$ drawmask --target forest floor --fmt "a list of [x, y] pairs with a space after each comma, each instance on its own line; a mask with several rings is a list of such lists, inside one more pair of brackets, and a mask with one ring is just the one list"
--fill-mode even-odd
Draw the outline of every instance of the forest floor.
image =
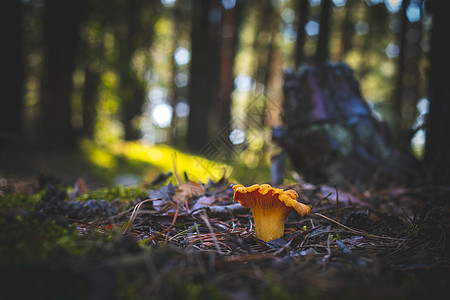
[[249, 210], [233, 202], [233, 190], [228, 180], [201, 182], [168, 174], [140, 184], [124, 187], [119, 185], [108, 188], [90, 188], [82, 178], [69, 186], [44, 176], [28, 180], [0, 177], [0, 267], [2, 299], [27, 299], [31, 296], [44, 299], [248, 299], [380, 299], [435, 299], [450, 292], [450, 261], [449, 208], [450, 188], [427, 186], [410, 188], [397, 187], [381, 190], [358, 188], [354, 186], [336, 187], [299, 182], [279, 186], [284, 189], [295, 189], [300, 195], [299, 200], [311, 207], [311, 213], [304, 217], [292, 214], [288, 217], [284, 237], [266, 243], [255, 237], [253, 219]]

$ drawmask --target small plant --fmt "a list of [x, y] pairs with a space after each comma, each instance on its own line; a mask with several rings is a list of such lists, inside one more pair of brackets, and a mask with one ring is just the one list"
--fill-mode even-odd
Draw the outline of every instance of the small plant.
[[342, 241], [341, 237], [337, 234], [335, 235], [331, 234], [330, 237], [330, 241], [334, 241], [339, 240], [337, 241]]
[[406, 231], [406, 235], [409, 236], [416, 238], [418, 238], [419, 237], [421, 232], [423, 228], [423, 225], [418, 223], [413, 223], [404, 231]]

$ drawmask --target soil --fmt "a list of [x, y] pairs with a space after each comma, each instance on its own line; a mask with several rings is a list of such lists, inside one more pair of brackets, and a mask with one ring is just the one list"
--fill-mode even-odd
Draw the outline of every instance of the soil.
[[450, 292], [449, 209], [450, 188], [445, 187], [422, 186], [413, 188], [393, 187], [383, 190], [364, 189], [353, 186], [333, 187], [302, 182], [278, 187], [296, 190], [300, 196], [299, 201], [311, 206], [311, 213], [303, 218], [294, 213], [287, 218], [284, 236], [266, 243], [255, 236], [253, 219], [249, 210], [233, 202], [233, 191], [230, 183], [224, 180], [205, 184], [187, 181], [173, 185], [169, 183], [145, 184], [128, 189], [89, 190], [83, 181], [78, 181], [72, 188], [40, 183], [21, 181], [2, 186], [0, 246], [3, 299], [24, 299], [29, 297], [51, 299], [163, 299], [289, 299], [293, 298], [315, 299], [433, 299]]

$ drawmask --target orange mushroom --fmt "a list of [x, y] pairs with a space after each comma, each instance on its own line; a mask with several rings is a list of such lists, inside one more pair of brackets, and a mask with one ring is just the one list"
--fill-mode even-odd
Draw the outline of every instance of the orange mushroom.
[[297, 201], [298, 195], [296, 191], [279, 189], [274, 188], [267, 184], [260, 185], [256, 184], [246, 188], [242, 185], [238, 184], [233, 186], [234, 192], [233, 201], [237, 200], [242, 206], [249, 207], [253, 215], [255, 226], [256, 237], [266, 242], [283, 236], [285, 223], [287, 216], [295, 211], [301, 216], [307, 215], [310, 211], [310, 207]]

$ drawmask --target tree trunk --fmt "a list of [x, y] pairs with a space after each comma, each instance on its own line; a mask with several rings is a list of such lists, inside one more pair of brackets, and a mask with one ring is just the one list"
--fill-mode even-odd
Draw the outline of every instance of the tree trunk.
[[7, 0], [3, 3], [0, 15], [0, 29], [2, 38], [4, 43], [3, 47], [3, 52], [0, 58], [2, 67], [0, 71], [4, 74], [2, 77], [1, 92], [0, 127], [0, 145], [20, 141], [22, 130], [22, 112], [23, 104], [22, 100], [23, 88], [23, 61], [22, 48], [23, 14], [21, 0]]
[[[403, 86], [404, 91], [402, 94], [402, 110], [401, 112], [403, 128], [401, 137], [403, 146], [410, 147], [411, 141], [417, 131], [424, 128], [424, 124], [419, 123], [415, 124], [418, 116], [417, 104], [421, 97], [428, 94], [427, 88], [423, 86], [423, 78], [421, 70], [421, 66], [423, 53], [422, 47], [423, 25], [423, 17], [418, 21], [410, 24], [408, 32], [414, 32], [417, 36], [410, 37], [407, 41], [405, 51], [404, 75]], [[422, 5], [420, 5], [420, 15], [423, 16]]]
[[94, 133], [95, 120], [97, 115], [96, 105], [98, 101], [98, 86], [100, 82], [100, 73], [96, 70], [88, 66], [85, 70], [85, 74], [84, 85], [82, 95], [82, 114], [83, 118], [82, 133], [85, 137], [92, 138]]
[[331, 0], [323, 0], [321, 5], [320, 20], [319, 27], [320, 25], [320, 30], [318, 38], [314, 61], [315, 64], [318, 65], [325, 62], [329, 59], [329, 37], [330, 33], [331, 11], [331, 4], [332, 6]]
[[119, 54], [118, 60], [120, 78], [119, 85], [119, 92], [121, 103], [121, 117], [124, 128], [124, 140], [137, 140], [140, 136], [140, 132], [135, 123], [134, 118], [141, 114], [141, 109], [145, 99], [145, 90], [144, 83], [140, 80], [136, 71], [132, 65], [132, 61], [134, 53], [141, 45], [141, 32], [142, 34], [141, 14], [143, 7], [142, 2], [135, 0], [131, 0], [123, 3], [123, 7], [119, 6], [122, 10], [120, 14], [123, 18], [119, 23], [117, 29], [118, 48]]
[[[382, 52], [385, 45], [379, 43], [378, 41], [383, 38], [388, 31], [389, 31], [387, 22], [384, 21], [389, 18], [389, 12], [387, 11], [384, 3], [379, 3], [368, 7], [370, 6], [365, 5], [364, 17], [362, 18], [366, 20], [368, 26], [369, 26], [367, 34], [365, 34], [362, 41], [361, 46], [358, 50], [361, 53], [367, 53], [375, 49]], [[372, 69], [372, 63], [366, 59], [362, 59], [359, 67], [358, 76], [357, 76], [361, 81]]]
[[135, 117], [140, 116], [142, 107], [145, 101], [145, 87], [133, 70], [128, 70], [128, 72], [122, 69], [120, 83], [120, 90], [122, 121], [124, 128], [124, 140], [130, 141], [139, 139], [141, 135], [138, 127], [135, 121]]
[[226, 128], [229, 124], [231, 119], [231, 95], [233, 90], [234, 74], [233, 72], [234, 68], [234, 60], [237, 46], [240, 21], [240, 10], [242, 4], [238, 2], [233, 8], [224, 10], [222, 36], [221, 62], [220, 73], [220, 104], [219, 108], [220, 118], [220, 129]]
[[295, 66], [297, 70], [300, 66], [305, 60], [304, 45], [306, 41], [306, 34], [305, 27], [307, 23], [309, 15], [309, 7], [308, 0], [297, 0], [297, 9], [296, 14], [298, 15], [297, 26], [297, 36], [295, 50]]
[[178, 88], [176, 84], [176, 77], [178, 70], [178, 66], [175, 59], [175, 53], [178, 47], [178, 43], [182, 30], [183, 23], [181, 22], [182, 18], [181, 10], [179, 6], [181, 3], [176, 3], [172, 9], [172, 33], [170, 51], [171, 55], [170, 62], [171, 81], [169, 85], [169, 97], [168, 101], [172, 108], [172, 116], [170, 125], [169, 130], [169, 136], [168, 140], [170, 145], [175, 146], [177, 134], [177, 121], [176, 108], [178, 92]]
[[445, 76], [450, 68], [450, 46], [446, 38], [448, 34], [446, 29], [450, 28], [450, 19], [447, 15], [446, 2], [433, 0], [428, 3], [428, 8], [433, 17], [433, 25], [431, 33], [431, 41], [429, 87], [429, 96], [430, 104], [426, 127], [426, 136], [425, 155], [424, 160], [427, 172], [428, 178], [432, 183], [437, 184], [450, 185], [450, 141], [449, 137], [450, 121], [450, 86], [448, 82], [448, 78]]
[[219, 103], [219, 98], [218, 94], [219, 86], [220, 52], [220, 18], [218, 18], [217, 13], [221, 6], [220, 1], [216, 0], [212, 1], [204, 0], [193, 0], [193, 13], [191, 39], [191, 49], [190, 82], [188, 99], [190, 107], [189, 122], [187, 136], [187, 145], [191, 151], [199, 151], [208, 143], [210, 130], [209, 132], [208, 128], [211, 124], [210, 120], [212, 113], [212, 107], [213, 103]]
[[271, 57], [273, 53], [274, 42], [275, 36], [278, 31], [278, 22], [276, 17], [274, 8], [271, 1], [265, 0], [260, 2], [259, 13], [259, 23], [257, 28], [255, 40], [253, 46], [253, 50], [257, 58], [257, 65], [254, 76], [256, 80], [264, 85], [264, 91], [267, 92], [270, 75], [270, 68], [269, 66], [272, 59]]
[[400, 42], [399, 49], [399, 53], [397, 66], [396, 83], [394, 89], [393, 105], [392, 109], [393, 113], [393, 132], [395, 136], [400, 137], [405, 129], [402, 120], [402, 110], [403, 98], [404, 86], [405, 64], [406, 37], [408, 21], [406, 13], [409, 4], [409, 0], [403, 0], [400, 15], [401, 13], [401, 18], [400, 23], [401, 29], [399, 32], [398, 41]]
[[98, 32], [95, 33], [95, 37], [92, 43], [85, 42], [84, 46], [88, 57], [85, 62], [86, 66], [84, 67], [85, 71], [84, 87], [82, 93], [82, 112], [83, 122], [81, 132], [85, 137], [92, 138], [94, 134], [95, 121], [97, 116], [97, 105], [99, 98], [99, 90], [98, 88], [101, 82], [101, 77], [104, 49], [103, 37], [104, 33], [104, 23], [101, 21]]
[[71, 122], [72, 115], [71, 104], [71, 95], [73, 86], [72, 77], [75, 65], [76, 51], [79, 40], [79, 29], [83, 14], [82, 2], [75, 1], [47, 0], [45, 6], [44, 43], [44, 63], [41, 87], [42, 128], [41, 126], [43, 148], [51, 150], [67, 150], [76, 147], [75, 135]]
[[349, 0], [346, 4], [344, 8], [345, 12], [341, 25], [339, 44], [339, 51], [337, 55], [337, 60], [344, 60], [347, 53], [351, 48], [352, 44], [351, 42], [353, 35], [354, 29], [354, 25], [351, 19], [354, 7], [355, 1]]
[[[267, 125], [268, 111], [269, 105], [273, 104], [269, 96], [271, 88], [272, 69], [271, 65], [275, 58], [276, 50], [276, 37], [279, 32], [279, 20], [274, 7], [272, 1], [268, 0], [264, 0], [259, 3], [258, 12], [258, 17], [259, 23], [256, 32], [253, 48], [256, 58], [256, 67], [254, 77], [257, 82], [262, 84], [264, 95], [261, 97], [257, 97], [250, 102], [246, 108], [246, 117], [245, 121], [247, 126], [254, 130], [258, 130], [262, 132], [263, 128]], [[268, 145], [264, 140], [259, 158], [260, 161], [264, 159], [268, 152]]]

